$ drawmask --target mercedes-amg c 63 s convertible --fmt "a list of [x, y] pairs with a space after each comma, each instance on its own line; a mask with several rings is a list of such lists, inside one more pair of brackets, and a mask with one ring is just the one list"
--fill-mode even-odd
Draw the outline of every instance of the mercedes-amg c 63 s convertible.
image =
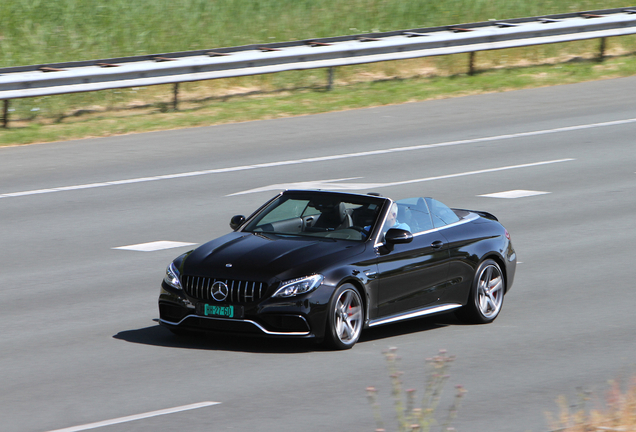
[[204, 244], [178, 257], [168, 266], [159, 297], [160, 324], [177, 334], [199, 331], [278, 337], [314, 338], [338, 349], [352, 348], [365, 328], [452, 311], [464, 322], [489, 323], [500, 313], [505, 295], [512, 285], [516, 267], [516, 256], [508, 231], [488, 212], [452, 209], [432, 198], [418, 197], [394, 201], [388, 197], [323, 191], [290, 190], [275, 196], [248, 217], [234, 216], [230, 223], [233, 232]]

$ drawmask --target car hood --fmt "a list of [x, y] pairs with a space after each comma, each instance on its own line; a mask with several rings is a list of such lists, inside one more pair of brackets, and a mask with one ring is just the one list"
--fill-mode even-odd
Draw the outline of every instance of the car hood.
[[283, 237], [269, 234], [236, 232], [229, 234], [207, 243], [194, 250], [185, 260], [182, 270], [184, 274], [213, 277], [219, 279], [234, 279], [267, 281], [276, 278], [283, 280], [319, 272], [333, 263], [345, 264], [346, 259], [362, 252], [365, 248], [363, 243], [330, 239], [319, 239], [303, 237]]

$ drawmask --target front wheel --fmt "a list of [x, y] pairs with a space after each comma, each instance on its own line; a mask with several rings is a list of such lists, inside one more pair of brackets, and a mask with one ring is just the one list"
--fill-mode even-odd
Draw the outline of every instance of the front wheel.
[[480, 324], [492, 322], [497, 317], [501, 310], [503, 304], [505, 289], [505, 283], [501, 269], [499, 265], [493, 260], [489, 259], [482, 262], [476, 271], [467, 304], [455, 313], [462, 321]]
[[360, 294], [356, 288], [350, 284], [342, 284], [335, 292], [330, 301], [326, 335], [327, 341], [333, 348], [340, 349], [349, 349], [359, 340], [362, 329], [364, 316], [362, 299]]

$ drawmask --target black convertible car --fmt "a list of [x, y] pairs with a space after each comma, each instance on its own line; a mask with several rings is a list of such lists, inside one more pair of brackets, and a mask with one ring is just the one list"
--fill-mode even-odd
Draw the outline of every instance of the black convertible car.
[[230, 225], [234, 232], [207, 243], [178, 257], [168, 266], [159, 298], [160, 323], [178, 335], [194, 330], [324, 340], [340, 350], [350, 348], [357, 342], [364, 328], [451, 311], [465, 322], [486, 323], [493, 321], [500, 312], [505, 294], [512, 284], [516, 266], [516, 256], [507, 231], [494, 216], [486, 212], [452, 209], [432, 198], [412, 198], [396, 201], [373, 194], [368, 195], [319, 191], [292, 190], [283, 192], [270, 200], [248, 217], [233, 216]]

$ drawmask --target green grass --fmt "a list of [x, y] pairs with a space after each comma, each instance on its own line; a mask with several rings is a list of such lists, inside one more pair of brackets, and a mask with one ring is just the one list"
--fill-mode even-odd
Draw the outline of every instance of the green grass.
[[422, 0], [197, 0], [3, 0], [0, 4], [0, 67], [202, 49], [266, 42], [282, 41], [349, 34], [446, 25], [460, 23], [629, 6], [618, 0], [448, 0], [442, 1]]
[[[406, 102], [411, 101], [630, 75], [636, 73], [633, 59], [629, 54], [636, 51], [636, 35], [608, 39], [608, 51], [613, 57], [600, 66], [590, 60], [598, 50], [599, 40], [593, 40], [477, 53], [477, 68], [483, 72], [467, 77], [467, 54], [337, 68], [334, 91], [325, 92], [326, 70], [312, 70], [184, 84], [180, 85], [180, 111], [171, 113], [172, 86], [159, 86], [12, 100], [10, 107], [11, 130], [0, 130], [0, 145], [17, 144], [252, 120]], [[0, 67], [93, 59], [220, 47], [432, 26], [628, 6], [615, 0], [591, 1], [540, 0], [531, 2], [518, 0], [348, 0], [179, 0], [100, 0], [2, 0], [0, 4]], [[568, 62], [578, 58], [588, 59], [581, 62]], [[546, 62], [558, 65], [540, 66]]]

